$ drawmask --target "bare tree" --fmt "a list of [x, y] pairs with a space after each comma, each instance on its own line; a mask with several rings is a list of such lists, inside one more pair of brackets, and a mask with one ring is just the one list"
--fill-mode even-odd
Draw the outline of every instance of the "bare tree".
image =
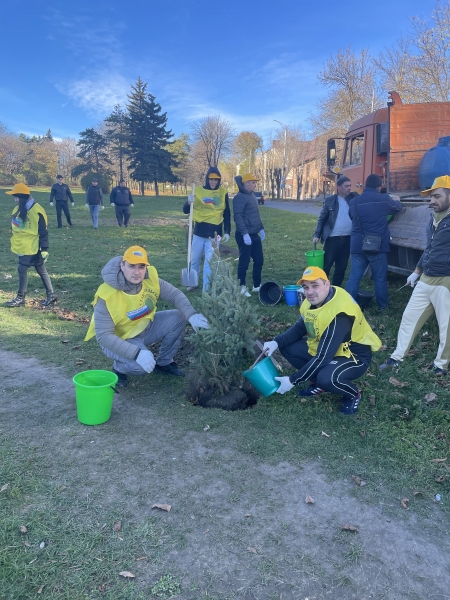
[[232, 144], [234, 139], [235, 133], [233, 126], [229, 121], [219, 115], [206, 117], [192, 124], [191, 128], [193, 141], [198, 144], [197, 151], [204, 154], [204, 160], [209, 167], [213, 166], [217, 166], [221, 157], [226, 156], [232, 151]]
[[233, 146], [234, 162], [241, 165], [240, 173], [251, 172], [255, 165], [255, 158], [256, 152], [262, 148], [263, 144], [263, 140], [256, 132], [244, 131], [239, 133], [234, 140]]
[[77, 155], [79, 149], [77, 145], [77, 139], [68, 137], [55, 141], [56, 150], [58, 155], [58, 172], [66, 178], [71, 177], [71, 171], [81, 162]]
[[[0, 123], [0, 171], [9, 176], [20, 173], [28, 153], [28, 147], [19, 137], [7, 129], [7, 128], [4, 124]], [[10, 183], [6, 181], [10, 177], [6, 177], [5, 183]], [[13, 181], [14, 177], [10, 180]]]

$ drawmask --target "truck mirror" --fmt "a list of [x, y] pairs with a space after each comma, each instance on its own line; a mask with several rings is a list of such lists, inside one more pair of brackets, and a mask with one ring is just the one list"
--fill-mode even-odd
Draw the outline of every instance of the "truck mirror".
[[327, 142], [327, 164], [330, 169], [335, 166], [336, 160], [336, 144], [335, 139], [329, 139]]

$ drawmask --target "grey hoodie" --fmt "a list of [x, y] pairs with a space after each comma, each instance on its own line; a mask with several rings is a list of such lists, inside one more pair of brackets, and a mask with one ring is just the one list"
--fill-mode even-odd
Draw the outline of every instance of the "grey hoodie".
[[[118, 355], [122, 356], [133, 361], [139, 349], [135, 346], [115, 335], [115, 326], [104, 300], [99, 298], [94, 308], [94, 318], [96, 338], [99, 344], [103, 347]], [[110, 260], [102, 270], [101, 274], [105, 283], [118, 290], [120, 290], [128, 294], [138, 294], [141, 290], [142, 284], [135, 285], [128, 282], [125, 278], [120, 268], [120, 264], [122, 260], [122, 256], [117, 256]], [[187, 320], [197, 312], [183, 293], [169, 283], [159, 278], [160, 290], [160, 300], [167, 302], [180, 311], [185, 318]], [[144, 277], [148, 279], [148, 274]]]
[[240, 192], [234, 196], [233, 205], [234, 219], [236, 226], [236, 231], [240, 233], [243, 237], [246, 234], [258, 234], [264, 227], [260, 217], [257, 198], [251, 193], [246, 190], [243, 185], [241, 176], [234, 177]]

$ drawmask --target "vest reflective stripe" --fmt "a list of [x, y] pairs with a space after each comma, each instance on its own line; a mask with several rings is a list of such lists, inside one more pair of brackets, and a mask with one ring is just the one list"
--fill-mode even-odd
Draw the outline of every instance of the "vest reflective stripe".
[[305, 299], [300, 308], [300, 313], [303, 319], [308, 333], [307, 342], [309, 353], [314, 357], [317, 353], [317, 349], [321, 338], [324, 332], [336, 315], [343, 313], [354, 318], [351, 333], [351, 341], [341, 344], [335, 356], [341, 356], [350, 357], [351, 353], [348, 347], [351, 342], [367, 345], [371, 347], [372, 351], [378, 351], [382, 345], [381, 341], [368, 324], [359, 306], [354, 300], [346, 291], [339, 287], [333, 285], [335, 292], [333, 298], [321, 307], [311, 310], [311, 304]]
[[22, 223], [18, 213], [18, 206], [12, 212], [13, 217], [11, 223], [12, 232], [11, 243], [11, 251], [16, 254], [23, 255], [34, 255], [38, 253], [39, 249], [39, 234], [38, 229], [39, 219], [39, 215], [42, 215], [47, 226], [48, 222], [47, 216], [45, 211], [38, 203], [34, 203], [27, 213], [27, 218], [25, 224]]
[[212, 190], [207, 190], [200, 186], [195, 186], [195, 195], [193, 217], [195, 223], [205, 222], [217, 225], [221, 224], [223, 220], [223, 213], [225, 209], [225, 199], [227, 191], [221, 185], [218, 189]]
[[[115, 325], [115, 335], [125, 340], [136, 336], [143, 331], [154, 318], [157, 308], [157, 303], [160, 293], [160, 288], [157, 270], [152, 266], [147, 266], [149, 278], [143, 280], [141, 292], [135, 295], [128, 294], [120, 290], [115, 289], [108, 284], [104, 283], [99, 287], [95, 295], [92, 305], [94, 306], [101, 297], [105, 302], [108, 310]], [[84, 340], [87, 341], [95, 336], [95, 323], [93, 314], [89, 328]]]

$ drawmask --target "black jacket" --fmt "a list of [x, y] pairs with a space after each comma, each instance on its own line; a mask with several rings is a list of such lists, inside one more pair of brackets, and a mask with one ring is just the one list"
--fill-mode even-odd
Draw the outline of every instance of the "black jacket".
[[[334, 228], [339, 210], [338, 194], [333, 195], [325, 198], [323, 206], [317, 222], [316, 228], [313, 237], [319, 238], [323, 245], [332, 232]], [[351, 192], [345, 199], [347, 203], [354, 197], [358, 195], [356, 192]]]
[[70, 202], [74, 202], [72, 194], [68, 185], [63, 183], [64, 184], [54, 183], [51, 189], [49, 202], [53, 202], [53, 198], [57, 202], [63, 202], [63, 201], [67, 202], [69, 198]]
[[435, 228], [433, 224], [433, 216], [432, 214], [426, 230], [427, 240], [427, 245], [416, 267], [421, 269], [425, 275], [432, 277], [439, 277], [450, 276], [450, 214], [442, 219]]
[[103, 205], [103, 195], [101, 187], [97, 183], [97, 186], [90, 185], [87, 190], [86, 195], [86, 203], [90, 205]]
[[[216, 233], [220, 236], [222, 236], [222, 223], [218, 225], [205, 222], [195, 223], [194, 231], [194, 235], [204, 238], [214, 238]], [[224, 233], [230, 235], [231, 231], [231, 218], [228, 194], [225, 195], [225, 207], [223, 215], [223, 219]], [[207, 190], [211, 190], [208, 177], [212, 172], [220, 176], [220, 171], [215, 167], [210, 167], [206, 175], [206, 181], [203, 188]], [[188, 201], [186, 201], [183, 207], [183, 214], [189, 214], [190, 210], [190, 205]], [[216, 189], [220, 188], [221, 180], [219, 178], [219, 184]]]
[[134, 205], [134, 201], [131, 192], [128, 187], [123, 187], [123, 189], [120, 185], [113, 188], [110, 194], [110, 202], [115, 204], [119, 206], [129, 206], [130, 204]]
[[257, 199], [255, 195], [247, 191], [242, 184], [242, 177], [240, 176], [234, 177], [240, 193], [236, 194], [233, 200], [234, 219], [236, 226], [236, 231], [240, 233], [243, 237], [246, 234], [256, 234], [264, 229], [260, 216]]

